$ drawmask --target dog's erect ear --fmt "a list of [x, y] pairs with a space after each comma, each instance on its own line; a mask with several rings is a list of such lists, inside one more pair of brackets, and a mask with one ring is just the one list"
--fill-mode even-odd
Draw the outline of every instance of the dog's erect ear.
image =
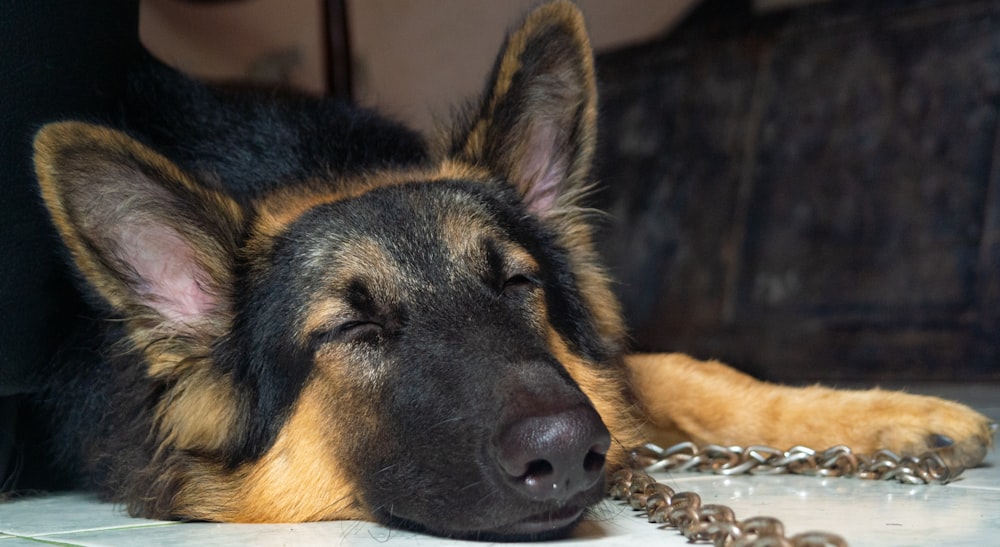
[[232, 264], [241, 222], [241, 210], [230, 198], [197, 184], [173, 163], [119, 131], [78, 122], [59, 122], [42, 127], [35, 139], [35, 167], [44, 201], [80, 272], [104, 299], [125, 318], [146, 317], [155, 324], [168, 323], [180, 326], [199, 322], [219, 310], [230, 288]]
[[510, 35], [498, 58], [483, 99], [465, 126], [454, 133], [450, 152], [458, 159], [486, 167], [514, 184], [531, 210], [543, 216], [563, 205], [571, 204], [572, 199], [587, 183], [594, 146], [596, 117], [596, 90], [592, 54], [582, 15], [570, 2], [559, 1], [542, 6], [529, 14], [522, 25]]

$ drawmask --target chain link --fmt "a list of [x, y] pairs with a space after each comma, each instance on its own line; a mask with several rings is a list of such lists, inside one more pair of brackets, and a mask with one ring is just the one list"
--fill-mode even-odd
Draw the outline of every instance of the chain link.
[[848, 446], [837, 446], [821, 451], [799, 446], [784, 451], [765, 446], [748, 447], [709, 445], [700, 447], [689, 441], [665, 449], [653, 444], [644, 445], [631, 451], [634, 467], [620, 470], [613, 475], [609, 489], [611, 498], [625, 501], [634, 508], [645, 512], [649, 522], [676, 529], [691, 542], [708, 542], [718, 547], [847, 547], [847, 542], [841, 537], [831, 533], [810, 531], [790, 537], [785, 536], [783, 523], [776, 518], [759, 516], [739, 521], [729, 506], [714, 504], [702, 504], [700, 496], [693, 492], [678, 492], [652, 478], [647, 472], [668, 471], [699, 471], [724, 475], [753, 474], [757, 475], [790, 474], [831, 477], [855, 477], [874, 480], [895, 480], [908, 484], [945, 484], [956, 478], [964, 469], [950, 469], [938, 455], [929, 452], [920, 457], [901, 457], [887, 450], [880, 450], [869, 456], [854, 453]]
[[689, 441], [665, 449], [653, 444], [647, 444], [632, 450], [633, 461], [648, 472], [665, 471], [690, 471], [709, 472], [722, 475], [753, 474], [757, 475], [788, 474], [829, 477], [854, 477], [873, 480], [894, 480], [907, 484], [947, 484], [959, 476], [965, 469], [949, 467], [937, 453], [927, 452], [919, 457], [900, 456], [888, 450], [880, 450], [869, 456], [855, 453], [848, 446], [840, 445], [821, 451], [806, 447], [797, 446], [785, 451], [766, 446], [751, 446], [747, 447], [711, 445], [699, 446]]

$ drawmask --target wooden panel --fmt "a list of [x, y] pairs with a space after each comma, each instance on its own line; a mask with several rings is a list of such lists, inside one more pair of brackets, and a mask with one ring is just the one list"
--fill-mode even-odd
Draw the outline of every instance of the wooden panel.
[[819, 5], [771, 16], [734, 15], [709, 1], [673, 39], [599, 59], [604, 105], [601, 179], [612, 186], [600, 198], [618, 222], [606, 231], [604, 250], [622, 282], [619, 288], [640, 349], [679, 349], [734, 361], [763, 376], [784, 379], [1000, 378], [1000, 273], [1000, 217], [997, 158], [1000, 85], [1000, 7], [983, 2], [940, 2]]
[[741, 174], [738, 160], [746, 147], [746, 126], [753, 94], [754, 64], [748, 51], [733, 43], [725, 45], [725, 55], [704, 52], [696, 48], [642, 48], [600, 57], [602, 117], [598, 172], [601, 185], [597, 200], [612, 216], [602, 237], [603, 250], [619, 284], [621, 296], [638, 334], [649, 328], [681, 333], [703, 324], [715, 325], [722, 321], [726, 299], [727, 275], [738, 258], [732, 239], [733, 219]]

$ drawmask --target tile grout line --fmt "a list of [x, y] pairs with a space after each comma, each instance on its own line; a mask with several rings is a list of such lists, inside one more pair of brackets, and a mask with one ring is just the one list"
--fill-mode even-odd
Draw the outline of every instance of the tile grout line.
[[80, 544], [60, 541], [52, 541], [33, 536], [26, 536], [14, 534], [7, 534], [0, 539], [9, 538], [14, 538], [36, 543], [47, 545], [55, 545], [65, 547], [85, 547]]
[[130, 530], [154, 528], [183, 524], [180, 522], [168, 521], [166, 522], [143, 523], [127, 525], [118, 525], [70, 530], [64, 530], [36, 533], [21, 533], [1, 532], [7, 536], [23, 539], [33, 539], [46, 542], [45, 538], [56, 536], [84, 533], [124, 530]]

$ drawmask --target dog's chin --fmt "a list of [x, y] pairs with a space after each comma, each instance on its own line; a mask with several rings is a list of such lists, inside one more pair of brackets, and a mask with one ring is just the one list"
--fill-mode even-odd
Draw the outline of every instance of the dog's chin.
[[480, 529], [464, 530], [422, 525], [418, 523], [398, 518], [390, 519], [389, 526], [455, 539], [492, 542], [547, 541], [566, 537], [583, 518], [587, 507], [571, 506], [541, 513], [490, 529]]
[[584, 518], [585, 508], [570, 506], [558, 510], [541, 513], [492, 530], [476, 532], [475, 539], [491, 541], [542, 541], [562, 538], [568, 535], [577, 524]]

